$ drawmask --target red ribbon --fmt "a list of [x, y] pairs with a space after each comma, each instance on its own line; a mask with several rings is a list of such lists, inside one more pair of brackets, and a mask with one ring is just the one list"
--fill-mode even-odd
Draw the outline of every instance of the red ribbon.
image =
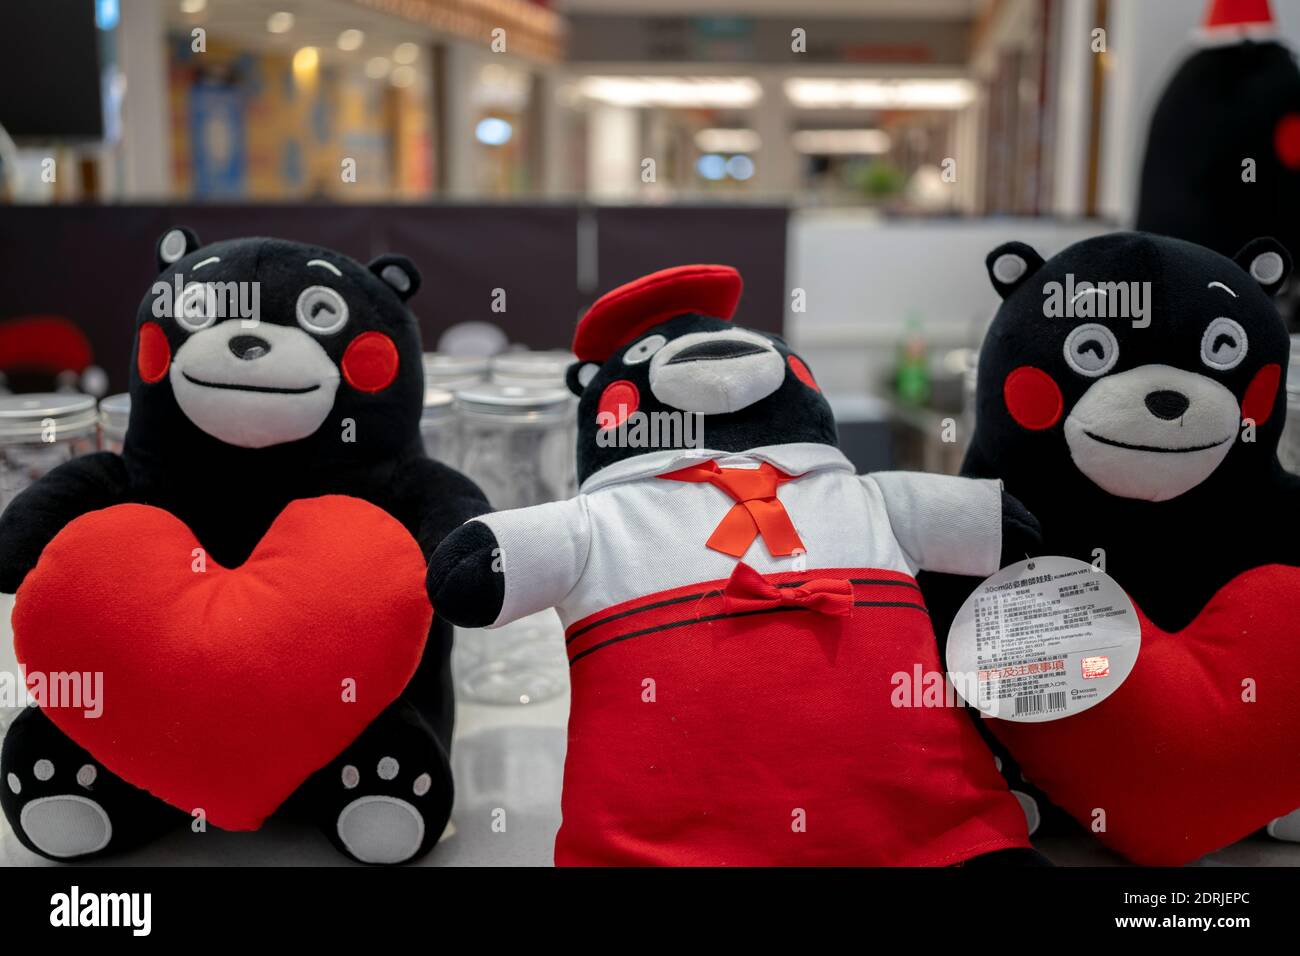
[[814, 579], [795, 587], [775, 587], [749, 565], [739, 561], [722, 593], [724, 613], [732, 613], [763, 610], [780, 607], [802, 607], [821, 614], [843, 616], [851, 615], [853, 608], [853, 589], [851, 581], [844, 579]]
[[707, 542], [707, 547], [738, 558], [743, 556], [757, 536], [761, 536], [771, 556], [787, 556], [805, 550], [788, 514], [776, 495], [777, 486], [798, 476], [787, 475], [765, 461], [758, 469], [738, 468], [720, 468], [713, 460], [659, 476], [663, 479], [687, 482], [708, 482], [724, 491], [737, 502], [726, 514]]

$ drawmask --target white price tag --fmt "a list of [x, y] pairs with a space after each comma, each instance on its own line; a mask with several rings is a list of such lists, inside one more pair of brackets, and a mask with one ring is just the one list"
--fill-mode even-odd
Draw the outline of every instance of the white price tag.
[[1085, 562], [1059, 555], [1025, 560], [1001, 569], [982, 583], [963, 604], [950, 629], [947, 648], [949, 678], [960, 696], [986, 716], [1022, 722], [1042, 722], [1066, 717], [1095, 706], [1116, 690], [1131, 672], [1140, 651], [1141, 635], [1137, 612], [1121, 587], [1109, 576]]

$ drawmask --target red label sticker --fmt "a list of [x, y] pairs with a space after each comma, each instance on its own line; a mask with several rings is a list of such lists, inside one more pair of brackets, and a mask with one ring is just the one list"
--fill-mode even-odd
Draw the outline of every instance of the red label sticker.
[[1090, 656], [1082, 659], [1082, 677], [1087, 678], [1097, 678], [1108, 677], [1110, 673], [1109, 656]]

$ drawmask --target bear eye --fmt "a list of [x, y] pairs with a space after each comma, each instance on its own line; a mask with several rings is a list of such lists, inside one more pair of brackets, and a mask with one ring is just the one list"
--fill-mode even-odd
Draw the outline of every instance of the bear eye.
[[214, 290], [202, 283], [192, 282], [183, 287], [175, 317], [178, 324], [188, 332], [197, 332], [213, 324], [216, 318], [216, 310], [213, 306]]
[[654, 334], [636, 343], [625, 352], [623, 358], [624, 364], [633, 365], [645, 362], [663, 347], [668, 342], [664, 335]]
[[1111, 330], [1097, 323], [1089, 323], [1076, 327], [1067, 337], [1064, 348], [1065, 359], [1073, 370], [1086, 377], [1099, 377], [1109, 371], [1116, 363], [1119, 353], [1118, 341]]
[[312, 286], [303, 290], [297, 301], [296, 310], [298, 323], [307, 331], [319, 335], [327, 335], [341, 330], [348, 320], [348, 307], [341, 295], [331, 288], [323, 286]]
[[1201, 356], [1203, 363], [1214, 370], [1225, 371], [1234, 368], [1242, 362], [1246, 355], [1248, 344], [1246, 333], [1240, 324], [1227, 317], [1218, 317], [1211, 321], [1204, 332], [1201, 343]]

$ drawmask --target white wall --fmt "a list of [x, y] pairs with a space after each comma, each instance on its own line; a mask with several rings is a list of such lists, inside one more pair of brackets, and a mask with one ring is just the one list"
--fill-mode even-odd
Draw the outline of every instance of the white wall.
[[[1047, 258], [1075, 241], [1106, 230], [1105, 224], [1042, 219], [884, 220], [862, 212], [806, 211], [793, 215], [790, 226], [787, 283], [787, 331], [790, 344], [807, 358], [824, 390], [831, 393], [879, 392], [877, 385], [890, 363], [909, 316], [917, 316], [932, 347], [939, 350], [960, 346], [976, 346], [999, 301], [985, 271], [984, 258], [993, 247], [1013, 239], [1027, 242]], [[805, 290], [806, 312], [792, 313], [789, 294], [796, 288]]]

